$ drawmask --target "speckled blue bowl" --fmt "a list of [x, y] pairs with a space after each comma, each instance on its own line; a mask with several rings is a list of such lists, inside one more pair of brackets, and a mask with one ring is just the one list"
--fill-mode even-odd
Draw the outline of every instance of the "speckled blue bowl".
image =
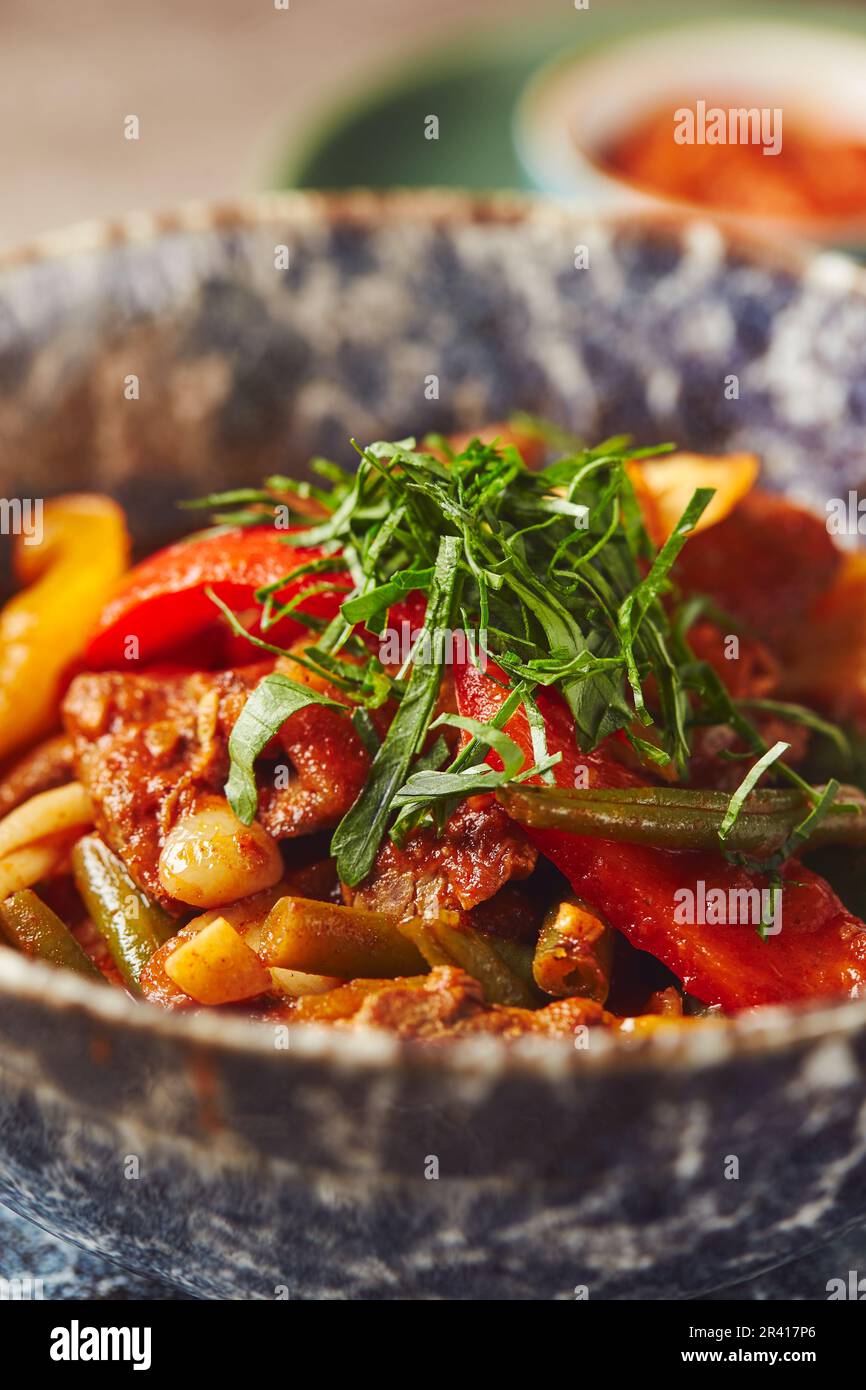
[[[386, 1035], [306, 1031], [283, 1049], [272, 1029], [219, 1015], [179, 1019], [0, 951], [0, 1201], [66, 1237], [204, 1296], [539, 1298], [682, 1296], [716, 1288], [786, 1260], [866, 1214], [866, 1000], [801, 1011], [773, 1010], [681, 1037], [664, 1035], [627, 1048], [596, 1032], [587, 1052], [556, 1043], [479, 1040], [434, 1052], [400, 1045]], [[224, 210], [192, 208], [176, 216], [77, 229], [0, 259], [0, 480], [5, 496], [99, 486], [123, 498], [142, 547], [180, 530], [171, 506], [177, 496], [299, 465], [313, 451], [349, 456], [346, 440], [476, 425], [519, 407], [552, 416], [591, 438], [629, 429], [644, 442], [670, 438], [699, 449], [753, 448], [764, 456], [769, 481], [817, 504], [866, 478], [866, 296], [860, 274], [842, 260], [786, 257], [707, 225], [643, 219], [597, 222], [560, 206], [439, 194], [375, 196], [269, 196]], [[139, 377], [139, 400], [124, 398], [128, 376]], [[588, 268], [574, 268], [578, 247], [588, 248]]]

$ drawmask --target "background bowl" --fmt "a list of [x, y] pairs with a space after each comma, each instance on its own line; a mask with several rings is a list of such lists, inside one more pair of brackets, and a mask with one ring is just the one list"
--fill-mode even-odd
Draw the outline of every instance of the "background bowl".
[[[702, 210], [659, 189], [623, 177], [609, 162], [610, 147], [645, 120], [667, 110], [673, 147], [674, 110], [702, 98], [707, 105], [755, 107], [781, 111], [779, 133], [782, 140], [789, 123], [863, 143], [866, 138], [866, 38], [859, 32], [822, 23], [822, 15], [811, 15], [812, 22], [782, 22], [769, 16], [750, 18], [733, 12], [720, 19], [708, 15], [691, 22], [614, 36], [612, 41], [558, 56], [533, 75], [520, 98], [514, 120], [516, 146], [534, 187], [582, 197], [594, 207], [676, 207], [699, 215]], [[744, 224], [771, 234], [807, 236], [828, 245], [849, 247], [862, 255], [866, 246], [866, 216], [775, 216], [731, 211]], [[813, 82], [816, 69], [833, 76], [817, 90]]]
[[[438, 1052], [402, 1046], [386, 1035], [312, 1031], [293, 1037], [220, 1014], [179, 1019], [0, 951], [0, 1200], [59, 1234], [202, 1295], [222, 1297], [560, 1297], [664, 1297], [702, 1292], [771, 1267], [866, 1215], [866, 1000], [810, 1010], [771, 1010], [681, 1039], [673, 1034], [625, 1050], [598, 1032], [585, 1052], [560, 1043], [476, 1041]], [[446, 194], [284, 196], [65, 233], [0, 260], [0, 464], [6, 496], [97, 486], [123, 498], [142, 547], [182, 529], [171, 507], [178, 496], [299, 466], [311, 451], [352, 457], [345, 441], [475, 425], [518, 407], [549, 415], [592, 439], [623, 430], [708, 451], [752, 447], [763, 454], [769, 481], [818, 505], [864, 479], [866, 303], [860, 272], [841, 259], [786, 257], [710, 225], [647, 218], [592, 222], [568, 208]], [[129, 377], [138, 377], [138, 400], [124, 394]]]

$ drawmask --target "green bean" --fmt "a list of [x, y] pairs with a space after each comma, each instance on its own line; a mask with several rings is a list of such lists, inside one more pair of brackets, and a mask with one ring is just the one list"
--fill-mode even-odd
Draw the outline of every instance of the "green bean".
[[[535, 828], [558, 829], [580, 835], [678, 850], [723, 849], [727, 851], [767, 855], [782, 849], [792, 831], [812, 811], [812, 803], [797, 789], [752, 791], [723, 843], [718, 836], [730, 799], [729, 793], [662, 787], [572, 790], [510, 785], [499, 789], [496, 796], [512, 818]], [[837, 843], [866, 846], [866, 798], [860, 790], [842, 786], [836, 800], [809, 836], [809, 846]]]
[[26, 889], [12, 895], [0, 904], [0, 935], [25, 955], [38, 958], [50, 964], [72, 970], [79, 974], [95, 980], [103, 980], [101, 973], [64, 923], [32, 890]]
[[513, 974], [521, 981], [532, 997], [534, 1005], [538, 1006], [546, 1002], [537, 988], [533, 975], [534, 944], [513, 940], [489, 933], [479, 933], [480, 937], [488, 943]]
[[102, 937], [128, 989], [135, 994], [141, 993], [139, 982], [141, 971], [158, 947], [177, 931], [177, 923], [149, 899], [133, 882], [123, 864], [98, 835], [89, 835], [79, 840], [72, 851], [72, 867], [76, 885], [91, 919]]
[[424, 959], [399, 929], [394, 918], [386, 914], [299, 897], [285, 896], [278, 900], [268, 914], [261, 931], [257, 949], [267, 964], [314, 974], [353, 978], [395, 977], [417, 974], [423, 970]]
[[534, 955], [533, 974], [536, 984], [547, 994], [556, 997], [584, 997], [602, 1004], [606, 1001], [610, 988], [614, 949], [614, 934], [609, 925], [577, 898], [570, 898], [554, 906], [545, 917]]
[[443, 915], [437, 918], [412, 918], [400, 923], [398, 928], [415, 945], [429, 966], [446, 965], [455, 966], [464, 970], [483, 986], [486, 1003], [533, 1008], [541, 1002], [531, 983], [505, 960], [507, 952], [499, 950], [500, 943], [489, 935], [471, 928], [453, 924]]

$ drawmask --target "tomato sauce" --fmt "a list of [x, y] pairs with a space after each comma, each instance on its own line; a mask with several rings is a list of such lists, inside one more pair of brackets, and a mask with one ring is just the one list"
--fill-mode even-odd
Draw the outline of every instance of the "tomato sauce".
[[676, 199], [724, 210], [773, 217], [847, 219], [866, 214], [866, 141], [811, 123], [805, 115], [785, 117], [781, 146], [776, 154], [766, 153], [760, 141], [678, 143], [675, 137], [677, 108], [673, 103], [644, 117], [609, 145], [600, 159], [605, 170], [644, 188]]

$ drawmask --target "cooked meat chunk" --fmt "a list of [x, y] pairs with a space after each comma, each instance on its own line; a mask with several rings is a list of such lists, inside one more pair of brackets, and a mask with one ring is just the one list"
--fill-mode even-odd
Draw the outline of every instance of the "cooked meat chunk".
[[[63, 706], [64, 723], [73, 743], [75, 771], [94, 801], [98, 830], [123, 859], [137, 884], [171, 911], [183, 910], [161, 887], [156, 869], [164, 839], [179, 816], [193, 809], [202, 795], [221, 791], [229, 770], [228, 739], [248, 693], [273, 666], [269, 664], [222, 672], [164, 676], [109, 673], [79, 675], [71, 684]], [[355, 799], [367, 773], [370, 759], [349, 721], [335, 710], [317, 704], [292, 715], [270, 747], [271, 762], [261, 761], [259, 821], [277, 839], [305, 834], [334, 826]], [[295, 662], [280, 665], [294, 679], [312, 680]], [[339, 700], [339, 692], [318, 681], [317, 686]]]
[[547, 861], [541, 860], [527, 880], [508, 882], [491, 897], [475, 906], [468, 915], [468, 922], [476, 930], [514, 942], [536, 943], [546, 910], [553, 897], [552, 881], [556, 874], [546, 874]]
[[296, 1022], [331, 1022], [340, 1026], [381, 1028], [403, 1039], [432, 1042], [490, 1033], [512, 1040], [531, 1034], [565, 1038], [572, 1037], [578, 1027], [613, 1023], [613, 1019], [600, 1005], [584, 999], [560, 1000], [538, 1010], [485, 1005], [481, 985], [463, 970], [441, 965], [425, 976], [389, 980], [354, 981], [327, 994], [300, 999], [289, 1016]]
[[[283, 725], [278, 738], [277, 767], [286, 763], [282, 754], [288, 754], [292, 779], [287, 787], [280, 786], [264, 769], [259, 773], [260, 791], [259, 818], [267, 830], [278, 839], [306, 835], [333, 828], [354, 802], [366, 780], [371, 759], [347, 717], [327, 707], [311, 705], [295, 714]], [[289, 659], [280, 658], [276, 667], [296, 681], [339, 701], [343, 699], [340, 690]], [[388, 718], [386, 711], [378, 711], [372, 716], [381, 737], [385, 734]]]
[[354, 1025], [383, 1028], [403, 1038], [430, 1038], [453, 1033], [456, 1026], [486, 1011], [481, 985], [470, 976], [452, 967], [436, 967], [428, 977], [421, 977], [420, 986], [417, 981], [395, 981], [381, 989], [368, 993], [350, 1020]]
[[345, 889], [345, 898], [353, 906], [392, 913], [402, 919], [409, 916], [435, 916], [446, 910], [468, 911], [491, 898], [509, 881], [527, 878], [535, 866], [538, 854], [520, 827], [489, 797], [476, 797], [463, 802], [450, 818], [440, 839], [427, 829], [414, 833], [401, 850], [387, 840], [379, 851], [371, 874], [356, 890]]
[[35, 795], [66, 783], [74, 779], [72, 742], [64, 735], [56, 735], [40, 743], [12, 766], [0, 782], [0, 816], [6, 815], [17, 806]]
[[191, 809], [200, 793], [218, 789], [226, 774], [226, 725], [231, 728], [247, 693], [262, 672], [247, 670], [218, 676], [137, 676], [114, 673], [80, 675], [72, 682], [63, 705], [63, 720], [73, 742], [76, 773], [93, 799], [98, 829], [112, 848], [120, 854], [137, 884], [166, 906], [172, 906], [160, 884], [157, 870], [159, 855], [166, 834], [179, 814]]

